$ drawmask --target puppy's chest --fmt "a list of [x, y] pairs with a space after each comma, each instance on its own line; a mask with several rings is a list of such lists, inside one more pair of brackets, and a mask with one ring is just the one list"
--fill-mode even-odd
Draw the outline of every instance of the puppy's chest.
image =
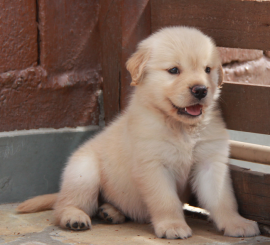
[[175, 135], [172, 137], [164, 137], [164, 138], [161, 144], [162, 146], [160, 150], [162, 161], [165, 166], [170, 168], [174, 168], [183, 167], [183, 165], [191, 165], [193, 161], [193, 151], [197, 141], [196, 138], [191, 136], [192, 135], [187, 136], [179, 135]]

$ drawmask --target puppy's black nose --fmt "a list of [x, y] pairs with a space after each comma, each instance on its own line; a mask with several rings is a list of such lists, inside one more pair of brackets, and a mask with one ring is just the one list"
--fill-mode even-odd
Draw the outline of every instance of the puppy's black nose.
[[191, 88], [191, 92], [193, 96], [200, 100], [205, 97], [206, 97], [207, 94], [207, 90], [206, 86], [200, 85], [196, 85]]

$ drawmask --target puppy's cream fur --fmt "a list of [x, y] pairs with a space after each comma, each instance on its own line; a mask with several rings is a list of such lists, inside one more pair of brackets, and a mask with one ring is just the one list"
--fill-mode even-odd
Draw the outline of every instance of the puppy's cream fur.
[[[194, 28], [178, 27], [172, 27], [163, 29], [141, 42], [137, 50], [127, 62], [127, 68], [130, 72], [132, 77], [132, 85], [136, 87], [128, 107], [115, 121], [94, 138], [82, 145], [70, 158], [62, 176], [61, 190], [59, 194], [31, 199], [20, 205], [17, 209], [22, 212], [30, 212], [54, 207], [57, 224], [64, 228], [87, 228], [91, 223], [89, 216], [95, 215], [98, 209], [98, 198], [99, 192], [108, 203], [102, 208], [119, 222], [124, 222], [124, 215], [138, 222], [152, 222], [157, 237], [176, 238], [186, 238], [192, 236], [192, 231], [185, 221], [182, 208], [186, 188], [189, 181], [202, 207], [210, 211], [211, 217], [216, 224], [219, 230], [224, 230], [224, 234], [230, 236], [253, 236], [259, 234], [259, 229], [255, 222], [243, 218], [238, 214], [236, 201], [233, 193], [228, 166], [229, 147], [228, 142], [228, 136], [217, 103], [219, 92], [218, 85], [222, 80], [222, 71], [220, 59], [216, 48], [212, 40]], [[184, 108], [198, 103], [202, 105], [202, 114], [195, 117], [179, 114], [177, 107]], [[207, 96], [200, 101], [192, 95], [190, 89], [196, 85], [204, 85], [208, 90]], [[173, 75], [167, 71], [176, 66], [181, 73]], [[206, 67], [212, 68], [210, 74], [205, 71]], [[75, 222], [79, 227], [72, 227]], [[46, 203], [41, 206], [45, 199]]]

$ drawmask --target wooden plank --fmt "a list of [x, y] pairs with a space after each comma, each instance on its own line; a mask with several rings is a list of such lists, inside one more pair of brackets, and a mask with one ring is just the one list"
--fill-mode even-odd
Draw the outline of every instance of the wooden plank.
[[36, 16], [36, 0], [26, 0], [22, 1], [12, 0], [7, 1], [0, 1], [0, 14], [1, 18], [0, 25], [0, 45], [1, 49], [0, 60], [0, 72], [4, 72], [12, 70], [17, 70], [24, 69], [30, 66], [37, 65], [38, 57], [37, 33]]
[[151, 0], [152, 26], [152, 30], [155, 31], [161, 27], [177, 25], [193, 26], [198, 28], [215, 39], [218, 46], [240, 48], [270, 50], [270, 1], [260, 1], [220, 0], [214, 0], [210, 1], [204, 0]]
[[237, 200], [240, 214], [247, 218], [260, 222], [260, 223], [270, 225], [270, 174], [266, 174], [257, 172], [231, 165], [231, 173], [235, 195]]
[[129, 96], [133, 89], [130, 85], [131, 81], [131, 78], [129, 73], [126, 69], [125, 63], [131, 55], [136, 49], [137, 44], [143, 39], [151, 34], [151, 17], [150, 0], [136, 0], [138, 1], [130, 0], [123, 0], [122, 15], [122, 43], [121, 66], [121, 85], [120, 90], [120, 107], [122, 111], [125, 108], [129, 100]]
[[105, 118], [106, 123], [108, 123], [119, 113], [120, 107], [120, 83], [121, 61], [121, 41], [122, 35], [121, 18], [122, 0], [101, 0], [101, 5], [99, 27], [101, 36], [102, 50], [102, 63], [103, 85], [104, 106]]
[[228, 129], [250, 132], [257, 133], [266, 134], [270, 134], [270, 86], [254, 85], [242, 84], [238, 83], [234, 83], [224, 82], [221, 91], [220, 105], [222, 109], [224, 118]]

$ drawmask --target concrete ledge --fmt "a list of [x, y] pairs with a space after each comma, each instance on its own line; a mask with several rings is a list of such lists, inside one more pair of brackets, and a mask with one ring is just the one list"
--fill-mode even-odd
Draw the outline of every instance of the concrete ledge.
[[49, 129], [27, 130], [0, 133], [0, 203], [16, 202], [25, 200], [30, 197], [42, 194], [57, 192], [59, 187], [60, 175], [67, 159], [74, 150], [83, 142], [95, 134], [99, 128], [98, 126], [91, 126], [87, 127], [70, 128], [56, 129]]

